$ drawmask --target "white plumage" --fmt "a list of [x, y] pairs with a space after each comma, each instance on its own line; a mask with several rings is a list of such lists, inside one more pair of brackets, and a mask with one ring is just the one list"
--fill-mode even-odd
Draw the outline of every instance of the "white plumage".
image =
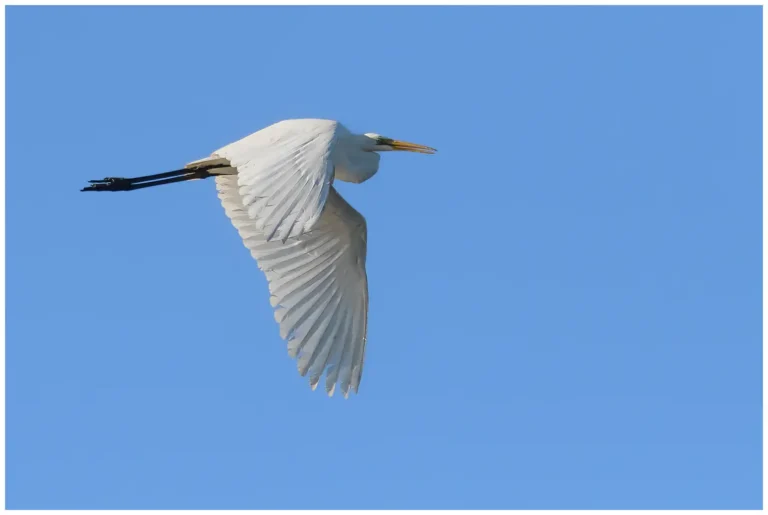
[[341, 378], [341, 389], [346, 395], [351, 387], [358, 390], [365, 352], [368, 296], [365, 266], [366, 250], [366, 227], [364, 218], [345, 202], [335, 189], [331, 188], [324, 211], [313, 230], [284, 242], [277, 240], [270, 241], [249, 215], [245, 207], [234, 176], [221, 176], [216, 178], [219, 196], [226, 212], [269, 282], [270, 298], [280, 330], [281, 337], [288, 340], [289, 356], [297, 358], [300, 375], [310, 374], [310, 385], [315, 388], [323, 371], [327, 368], [326, 390], [332, 393], [337, 377]]
[[371, 133], [363, 135], [353, 134], [336, 121], [307, 119], [282, 121], [215, 151], [210, 157], [188, 164], [184, 170], [131, 179], [105, 179], [85, 190], [129, 190], [165, 183], [214, 176], [219, 197], [226, 213], [269, 282], [270, 298], [282, 338], [287, 340], [289, 357], [296, 358], [299, 374], [308, 375], [311, 387], [315, 388], [325, 372], [325, 390], [332, 396], [337, 384], [345, 396], [359, 388], [365, 356], [367, 328], [368, 288], [365, 268], [367, 231], [365, 219], [332, 188], [334, 179], [357, 183], [367, 180], [377, 172], [381, 151], [402, 150], [434, 154], [432, 148], [387, 138]]
[[255, 227], [264, 232], [269, 240], [275, 237], [284, 241], [288, 238], [298, 236], [310, 230], [319, 219], [334, 177], [334, 167], [331, 156], [336, 146], [340, 127], [336, 122], [321, 120], [291, 120], [278, 123], [215, 151], [212, 158], [226, 158], [232, 167], [236, 168], [240, 195], [250, 217], [255, 223]]

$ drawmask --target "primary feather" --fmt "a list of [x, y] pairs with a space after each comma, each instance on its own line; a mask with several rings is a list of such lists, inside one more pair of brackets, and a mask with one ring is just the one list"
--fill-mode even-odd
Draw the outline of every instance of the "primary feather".
[[331, 395], [338, 378], [345, 397], [351, 389], [358, 390], [362, 373], [366, 341], [368, 294], [365, 266], [366, 250], [366, 224], [364, 218], [356, 211], [331, 187], [328, 196], [325, 209], [313, 230], [286, 242], [270, 241], [250, 216], [238, 190], [237, 177], [220, 175], [216, 180], [218, 192], [225, 211], [268, 280], [276, 320], [280, 325], [281, 337], [288, 340], [289, 355], [297, 360], [299, 373], [303, 376], [309, 372], [311, 387], [316, 387], [323, 372], [327, 370], [326, 391]]

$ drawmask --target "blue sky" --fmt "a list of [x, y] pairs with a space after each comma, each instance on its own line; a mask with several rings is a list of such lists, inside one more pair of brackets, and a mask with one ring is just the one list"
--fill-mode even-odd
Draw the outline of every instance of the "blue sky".
[[[761, 8], [26, 8], [7, 9], [7, 508], [760, 508], [762, 504], [761, 193]], [[170, 171], [282, 118], [331, 117], [360, 132], [375, 132], [436, 147], [438, 155], [384, 155], [380, 174], [362, 186], [343, 184], [338, 189], [368, 220], [370, 307], [367, 360], [359, 395], [346, 401], [311, 391], [297, 372], [273, 321], [265, 280], [225, 216], [209, 180], [120, 194], [80, 194], [86, 179]]]

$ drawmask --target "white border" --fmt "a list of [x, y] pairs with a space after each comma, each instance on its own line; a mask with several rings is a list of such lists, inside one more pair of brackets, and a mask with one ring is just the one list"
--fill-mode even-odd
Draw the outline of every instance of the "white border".
[[768, 220], [765, 204], [765, 200], [768, 196], [768, 189], [766, 181], [766, 165], [768, 161], [766, 157], [766, 115], [768, 111], [765, 104], [768, 99], [766, 92], [766, 82], [768, 78], [766, 71], [766, 55], [768, 51], [765, 34], [768, 18], [765, 6], [763, 4], [762, 15], [762, 30], [763, 36], [762, 40], [763, 46], [762, 50], [763, 70], [762, 78], [763, 94], [762, 103], [763, 107], [762, 118], [763, 145], [762, 156], [763, 167], [762, 176], [763, 190], [762, 194], [763, 210], [762, 230], [763, 244], [762, 254], [763, 264], [762, 276], [763, 328], [763, 364], [762, 368], [763, 390], [763, 429], [763, 506], [764, 510], [766, 506], [766, 489], [768, 485], [766, 478], [766, 459], [768, 455], [766, 451], [766, 424], [767, 420], [765, 406], [766, 391], [765, 373], [768, 362], [765, 351], [765, 344], [767, 334], [765, 320], [768, 313], [768, 303], [766, 303], [766, 287], [768, 283], [766, 276], [767, 269], [766, 264], [766, 252], [768, 248], [766, 236], [766, 228]]
[[0, 275], [0, 284], [3, 294], [0, 300], [0, 323], [2, 347], [0, 354], [0, 374], [3, 378], [0, 382], [0, 460], [3, 466], [0, 470], [0, 507], [5, 508], [5, 484], [5, 451], [6, 447], [5, 432], [5, 415], [6, 383], [5, 364], [6, 348], [5, 344], [6, 328], [6, 322], [5, 318], [6, 310], [5, 302], [6, 298], [5, 291], [6, 266], [5, 259], [6, 255], [5, 248], [6, 239], [5, 234], [6, 223], [5, 216], [6, 211], [5, 174], [6, 155], [5, 150], [6, 137], [5, 132], [5, 112], [6, 102], [5, 87], [6, 83], [5, 78], [5, 41], [5, 8], [0, 13], [0, 23], [3, 29], [3, 36], [0, 42], [0, 58], [2, 79], [0, 85], [3, 101], [0, 109], [4, 122], [0, 131], [2, 132], [0, 140], [0, 158], [2, 158], [2, 168], [3, 172], [0, 176], [0, 218], [0, 267], [3, 271]]
[[543, 1], [536, 1], [482, 0], [475, 2], [464, 0], [385, 0], [379, 1], [331, 0], [327, 1], [317, 0], [302, 0], [298, 1], [280, 0], [264, 1], [242, 0], [227, 0], [218, 4], [213, 4], [209, 1], [203, 0], [137, 0], [121, 2], [106, 2], [95, 0], [79, 0], [75, 2], [68, 2], [64, 0], [49, 0], [44, 2], [28, 0], [5, 1], [5, 5], [118, 5], [122, 6], [137, 5], [221, 6], [242, 5], [316, 5], [320, 6], [337, 5], [366, 5], [375, 6], [382, 5], [437, 6], [455, 5], [478, 6], [512, 5], [521, 6], [639, 6], [643, 5], [654, 6], [733, 6], [764, 5], [762, 0], [742, 0], [731, 2], [712, 0], [679, 0], [675, 1], [663, 0], [630, 1], [620, 2], [605, 0], [563, 0], [547, 2]]
[[[589, 1], [565, 0], [551, 2], [537, 1], [521, 1], [485, 0], [476, 3], [456, 0], [427, 0], [411, 1], [405, 0], [371, 1], [337, 0], [328, 1], [312, 0], [295, 1], [281, 0], [264, 1], [228, 0], [219, 5], [431, 5], [497, 5], [584, 6], [672, 5], [677, 6], [720, 5], [724, 6], [745, 5], [765, 5], [761, 0], [742, 0], [738, 2], [677, 0], [673, 1], [656, 0], [616, 2], [593, 0]], [[157, 1], [143, 0], [106, 2], [93, 0], [80, 0], [73, 3], [62, 0], [34, 1], [4, 1], [4, 5], [206, 5], [217, 5], [205, 0], [171, 0]], [[2, 377], [0, 384], [0, 460], [5, 464], [5, 295], [0, 298], [0, 321], [2, 348], [0, 355], [0, 373]], [[4, 293], [6, 272], [5, 259], [5, 122], [1, 128], [0, 153], [2, 160], [3, 172], [0, 177], [0, 266], [3, 272], [0, 276], [0, 286]], [[765, 64], [765, 57], [768, 53], [768, 45], [763, 34], [763, 199], [768, 198], [768, 184], [765, 179], [765, 170], [768, 163], [765, 152], [766, 140], [765, 122], [768, 111], [766, 107], [768, 99], [765, 88], [768, 77]], [[768, 240], [765, 235], [768, 224], [768, 211], [763, 206], [763, 321], [768, 314], [766, 295], [768, 268], [765, 257], [768, 252]], [[0, 42], [1, 83], [3, 102], [0, 110], [5, 121], [5, 33]], [[768, 418], [763, 408], [763, 508], [766, 503], [766, 482], [765, 465], [768, 455], [765, 444], [766, 424]], [[139, 514], [154, 513], [162, 515], [177, 513], [195, 513], [191, 510], [120, 510], [126, 514], [135, 513]], [[635, 513], [668, 513], [677, 515], [687, 513], [705, 513], [706, 510], [630, 510]], [[519, 510], [514, 513], [527, 513], [533, 515], [576, 512], [591, 512], [591, 510]], [[5, 510], [5, 466], [0, 469], [0, 507]], [[400, 513], [428, 514], [445, 512], [439, 510], [423, 511], [404, 510], [400, 511], [384, 510], [379, 514]], [[260, 512], [278, 515], [287, 515], [306, 512], [294, 510], [265, 510]], [[25, 514], [50, 513], [80, 513], [80, 510], [51, 511], [29, 510]], [[768, 12], [763, 8], [763, 32], [767, 26]], [[5, 8], [0, 13], [0, 23], [5, 31]], [[768, 364], [768, 359], [763, 351], [763, 375]], [[763, 322], [763, 342], [768, 335], [768, 330]], [[601, 510], [600, 513], [612, 513], [629, 510]], [[768, 392], [763, 380], [763, 400]], [[318, 511], [313, 513], [337, 513], [334, 511]], [[108, 510], [89, 510], [90, 513]]]

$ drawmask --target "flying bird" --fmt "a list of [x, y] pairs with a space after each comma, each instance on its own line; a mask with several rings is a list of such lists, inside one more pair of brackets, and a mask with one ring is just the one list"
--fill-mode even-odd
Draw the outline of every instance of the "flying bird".
[[89, 181], [91, 185], [80, 191], [129, 191], [166, 184], [213, 177], [223, 208], [268, 281], [271, 303], [281, 336], [287, 343], [289, 356], [296, 359], [300, 376], [309, 375], [310, 386], [315, 390], [324, 372], [326, 393], [331, 396], [338, 385], [346, 398], [351, 390], [358, 392], [364, 364], [367, 335], [368, 289], [365, 265], [367, 232], [365, 218], [345, 201], [333, 186], [334, 179], [361, 184], [378, 172], [381, 151], [405, 151], [432, 154], [437, 151], [430, 147], [388, 138], [374, 133], [354, 134], [337, 121], [317, 119], [298, 119], [281, 121], [217, 150], [208, 157], [190, 163], [180, 170], [133, 178], [112, 177]]

